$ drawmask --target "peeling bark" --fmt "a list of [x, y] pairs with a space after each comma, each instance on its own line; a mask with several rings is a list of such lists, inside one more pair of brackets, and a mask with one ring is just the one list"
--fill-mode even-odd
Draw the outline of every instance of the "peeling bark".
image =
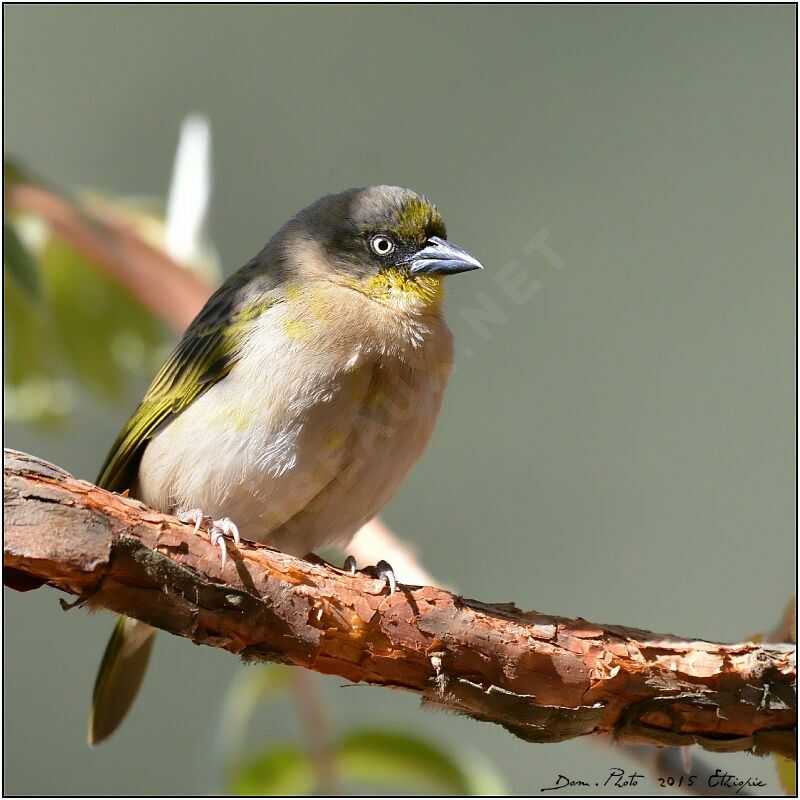
[[609, 733], [624, 741], [662, 745], [699, 744], [712, 751], [776, 752], [794, 759], [796, 746], [796, 658], [794, 645], [745, 643], [725, 645], [519, 610], [512, 604], [488, 604], [466, 599], [438, 588], [401, 585], [391, 597], [380, 581], [363, 574], [351, 576], [325, 563], [310, 563], [250, 542], [230, 550], [225, 569], [206, 535], [131, 498], [109, 493], [25, 453], [4, 451], [4, 582], [21, 591], [46, 583], [78, 597], [81, 603], [126, 614], [172, 633], [252, 659], [278, 661], [357, 681], [421, 693], [424, 704], [491, 721], [530, 742], [553, 742], [589, 734]]

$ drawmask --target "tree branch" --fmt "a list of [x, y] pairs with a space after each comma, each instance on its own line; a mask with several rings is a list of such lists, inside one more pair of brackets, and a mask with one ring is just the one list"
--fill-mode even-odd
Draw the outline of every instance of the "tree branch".
[[365, 575], [350, 576], [324, 563], [310, 563], [256, 544], [243, 543], [221, 570], [218, 550], [190, 527], [128, 498], [106, 492], [32, 456], [7, 449], [4, 460], [4, 582], [24, 590], [46, 583], [79, 597], [82, 603], [135, 617], [164, 630], [253, 659], [279, 661], [361, 682], [416, 691], [426, 704], [490, 721], [531, 742], [553, 742], [591, 733], [611, 733], [623, 741], [665, 745], [697, 744], [721, 752], [749, 749], [794, 757], [796, 737], [795, 647], [782, 644], [717, 644], [523, 611], [510, 604], [488, 604], [465, 599], [434, 587], [403, 586], [389, 597], [381, 582]]

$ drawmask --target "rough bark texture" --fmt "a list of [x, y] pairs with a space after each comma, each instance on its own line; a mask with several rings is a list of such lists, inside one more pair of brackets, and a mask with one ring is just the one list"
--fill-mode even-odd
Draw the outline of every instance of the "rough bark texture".
[[665, 745], [697, 744], [714, 751], [752, 750], [794, 756], [796, 737], [796, 652], [792, 645], [747, 643], [724, 645], [522, 611], [511, 604], [489, 604], [464, 599], [438, 588], [404, 586], [392, 597], [378, 580], [365, 575], [351, 576], [324, 563], [310, 563], [252, 543], [230, 548], [225, 570], [207, 536], [130, 498], [109, 493], [40, 460], [15, 451], [4, 452], [4, 581], [21, 591], [46, 583], [78, 596], [85, 603], [136, 617], [164, 630], [253, 659], [280, 661], [358, 681], [419, 692], [425, 703], [500, 724], [519, 737], [534, 742], [553, 742], [593, 733], [612, 733], [623, 740]]

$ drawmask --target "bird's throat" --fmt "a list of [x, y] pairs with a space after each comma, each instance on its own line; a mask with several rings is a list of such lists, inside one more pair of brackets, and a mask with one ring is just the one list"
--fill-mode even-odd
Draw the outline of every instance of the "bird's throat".
[[412, 275], [405, 271], [391, 268], [381, 269], [378, 274], [371, 276], [360, 281], [360, 290], [375, 300], [403, 306], [416, 307], [420, 309], [434, 308], [439, 305], [443, 296], [443, 285], [441, 277], [429, 275]]

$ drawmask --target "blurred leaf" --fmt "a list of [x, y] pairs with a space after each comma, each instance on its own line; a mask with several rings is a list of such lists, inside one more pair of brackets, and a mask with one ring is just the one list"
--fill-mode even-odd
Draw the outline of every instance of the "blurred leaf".
[[27, 183], [37, 183], [36, 179], [23, 167], [17, 161], [4, 156], [3, 163], [3, 191], [16, 184]]
[[248, 724], [254, 713], [265, 700], [274, 698], [283, 692], [289, 684], [290, 676], [289, 668], [278, 665], [256, 665], [240, 669], [230, 687], [226, 697], [219, 728], [219, 740], [226, 751], [235, 754], [241, 753], [245, 743]]
[[4, 285], [4, 350], [5, 362], [4, 385], [4, 417], [23, 422], [50, 425], [63, 421], [72, 409], [72, 396], [64, 375], [62, 353], [54, 327], [47, 311], [42, 305], [33, 303], [28, 294], [14, 280], [5, 280]]
[[775, 763], [780, 783], [787, 796], [797, 796], [797, 763], [789, 759], [779, 755], [775, 757]]
[[[106, 270], [70, 244], [63, 233], [55, 233], [44, 218], [32, 213], [17, 213], [12, 221], [4, 220], [4, 292], [7, 371], [4, 389], [5, 417], [33, 423], [67, 417], [75, 403], [76, 379], [109, 400], [119, 398], [129, 373], [152, 372], [163, 355], [166, 330], [144, 305]], [[148, 208], [140, 198], [112, 199], [85, 192], [76, 198], [61, 195], [87, 222], [102, 224], [92, 216], [92, 209], [107, 210], [156, 247], [164, 247], [163, 205]], [[15, 161], [4, 158], [4, 190], [21, 183], [40, 183]], [[196, 268], [219, 277], [218, 259], [211, 243], [198, 242]]]
[[11, 223], [3, 221], [3, 266], [13, 280], [33, 298], [39, 298], [41, 293], [37, 264], [34, 258], [22, 242]]
[[309, 794], [313, 789], [316, 776], [310, 757], [298, 748], [291, 746], [286, 746], [273, 749], [258, 757], [247, 762], [233, 773], [228, 786], [228, 792], [239, 795], [299, 795]]
[[62, 241], [52, 238], [40, 254], [43, 275], [58, 336], [75, 371], [86, 384], [107, 397], [117, 398], [123, 386], [125, 370], [134, 371], [145, 366], [147, 353], [162, 340], [163, 330], [146, 308], [125, 289], [77, 251]]
[[58, 348], [52, 324], [46, 309], [34, 304], [29, 296], [16, 281], [6, 280], [4, 286], [5, 371], [5, 380], [14, 385], [19, 385], [32, 375], [51, 375], [61, 370]]
[[4, 318], [6, 370], [4, 376], [4, 414], [6, 418], [32, 424], [64, 422], [74, 409], [76, 390], [73, 384], [76, 377], [95, 391], [109, 398], [118, 397], [130, 373], [150, 372], [166, 331], [141, 303], [104, 271], [50, 232], [35, 216], [20, 216], [12, 224], [4, 224], [4, 269], [9, 277], [4, 283]]
[[470, 794], [474, 796], [507, 796], [509, 791], [502, 777], [490, 760], [481, 753], [472, 752], [461, 756], [462, 767], [469, 778]]
[[[404, 732], [365, 730], [346, 735], [335, 748], [332, 756], [337, 780], [345, 785], [363, 784], [377, 786], [414, 789], [448, 795], [500, 795], [505, 793], [503, 782], [486, 760], [472, 756], [458, 760], [438, 746], [415, 735]], [[262, 755], [244, 761], [231, 770], [228, 788], [231, 793], [249, 795], [308, 794], [313, 791], [317, 774], [312, 757], [293, 745], [268, 750]]]
[[337, 749], [335, 757], [338, 774], [341, 780], [350, 783], [367, 783], [375, 785], [413, 786], [455, 795], [469, 795], [474, 793], [474, 787], [469, 775], [453, 757], [435, 745], [412, 734], [387, 731], [361, 731], [346, 736]]

